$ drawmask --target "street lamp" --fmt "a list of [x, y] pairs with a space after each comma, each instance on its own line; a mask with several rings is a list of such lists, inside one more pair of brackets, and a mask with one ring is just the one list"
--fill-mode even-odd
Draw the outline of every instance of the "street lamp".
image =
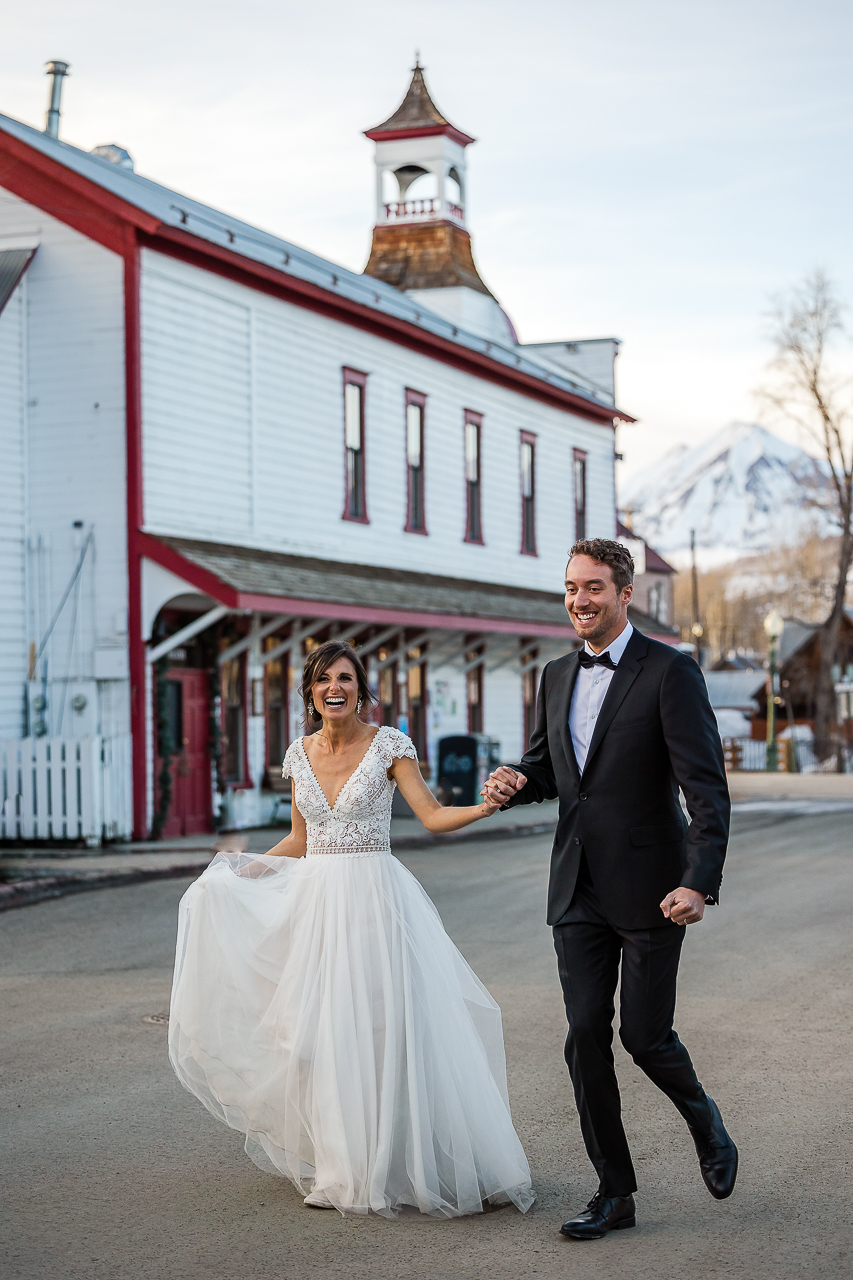
[[765, 618], [763, 626], [769, 641], [769, 674], [767, 700], [766, 767], [767, 771], [778, 771], [778, 754], [775, 727], [776, 698], [778, 694], [778, 676], [776, 666], [777, 648], [778, 642], [784, 628], [784, 620], [778, 610], [774, 607]]

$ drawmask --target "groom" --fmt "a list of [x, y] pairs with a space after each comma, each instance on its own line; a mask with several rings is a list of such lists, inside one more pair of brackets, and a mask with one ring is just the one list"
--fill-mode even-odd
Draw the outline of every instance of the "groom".
[[[739, 1156], [716, 1106], [699, 1082], [689, 1055], [673, 1029], [678, 962], [686, 925], [702, 921], [706, 903], [717, 902], [727, 844], [730, 806], [720, 738], [701, 672], [693, 659], [634, 630], [626, 615], [633, 591], [634, 562], [626, 548], [612, 540], [579, 541], [571, 550], [566, 575], [566, 608], [584, 647], [546, 665], [541, 676], [536, 727], [521, 763], [498, 768], [486, 787], [506, 807], [559, 797], [559, 815], [551, 861], [547, 919], [553, 931], [569, 1027], [565, 1051], [587, 1153], [598, 1174], [599, 1187], [587, 1209], [561, 1226], [566, 1237], [590, 1240], [635, 1224], [635, 1175], [623, 1125], [612, 1051], [614, 999], [621, 962], [620, 1039], [637, 1064], [670, 1099], [689, 1125], [707, 1190], [719, 1200], [732, 1194]], [[679, 802], [680, 786], [692, 821], [687, 826]]]

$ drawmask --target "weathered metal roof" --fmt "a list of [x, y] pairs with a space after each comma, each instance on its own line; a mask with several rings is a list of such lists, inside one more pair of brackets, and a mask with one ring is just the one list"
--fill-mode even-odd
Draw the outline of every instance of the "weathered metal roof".
[[8, 249], [0, 251], [0, 313], [1, 313], [27, 268], [35, 252], [34, 247]]
[[403, 100], [395, 112], [384, 122], [365, 132], [366, 136], [374, 138], [378, 135], [403, 131], [427, 130], [434, 131], [436, 127], [452, 129], [456, 134], [460, 133], [440, 112], [434, 103], [426, 86], [422, 67], [416, 62], [409, 87]]
[[614, 399], [578, 378], [570, 378], [526, 355], [522, 347], [504, 346], [458, 328], [385, 282], [351, 271], [295, 245], [120, 166], [9, 117], [0, 115], [0, 130], [161, 222], [165, 227], [182, 229], [203, 240], [274, 269], [283, 276], [304, 281], [380, 313], [411, 324], [469, 351], [484, 355], [501, 365], [534, 378], [547, 386], [579, 396], [597, 407], [614, 408]]
[[756, 705], [754, 699], [764, 684], [765, 676], [761, 671], [703, 671], [712, 708], [717, 709], [725, 709], [754, 710]]
[[350, 564], [236, 546], [160, 535], [155, 539], [240, 593], [358, 606], [517, 621], [521, 633], [525, 625], [540, 623], [565, 627], [567, 641], [574, 637], [561, 594], [384, 567]]

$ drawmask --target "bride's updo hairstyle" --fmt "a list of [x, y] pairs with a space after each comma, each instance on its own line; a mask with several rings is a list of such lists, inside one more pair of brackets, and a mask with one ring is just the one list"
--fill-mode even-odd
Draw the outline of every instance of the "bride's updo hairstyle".
[[300, 692], [304, 703], [306, 726], [313, 730], [318, 727], [323, 718], [315, 709], [313, 701], [313, 686], [332, 664], [340, 658], [346, 658], [354, 668], [357, 683], [359, 702], [359, 712], [371, 709], [377, 702], [369, 687], [367, 674], [363, 661], [350, 643], [339, 640], [329, 640], [320, 645], [309, 654], [304, 665]]

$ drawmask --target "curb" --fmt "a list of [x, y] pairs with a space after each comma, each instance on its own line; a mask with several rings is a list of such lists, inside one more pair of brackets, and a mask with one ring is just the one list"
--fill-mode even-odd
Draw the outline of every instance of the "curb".
[[148, 881], [200, 875], [209, 864], [205, 862], [196, 864], [177, 865], [148, 869], [133, 869], [126, 872], [106, 871], [70, 872], [63, 876], [53, 875], [14, 882], [10, 884], [0, 884], [0, 913], [5, 911], [87, 891], [132, 885]]
[[[88, 891], [126, 886], [157, 880], [199, 876], [211, 862], [209, 858], [201, 862], [125, 871], [82, 871], [39, 877], [0, 885], [0, 913], [6, 911]], [[552, 833], [555, 823], [546, 823], [508, 826], [468, 835], [463, 832], [440, 835], [427, 834], [404, 837], [392, 842], [393, 852], [424, 850], [466, 842], [514, 839]]]

